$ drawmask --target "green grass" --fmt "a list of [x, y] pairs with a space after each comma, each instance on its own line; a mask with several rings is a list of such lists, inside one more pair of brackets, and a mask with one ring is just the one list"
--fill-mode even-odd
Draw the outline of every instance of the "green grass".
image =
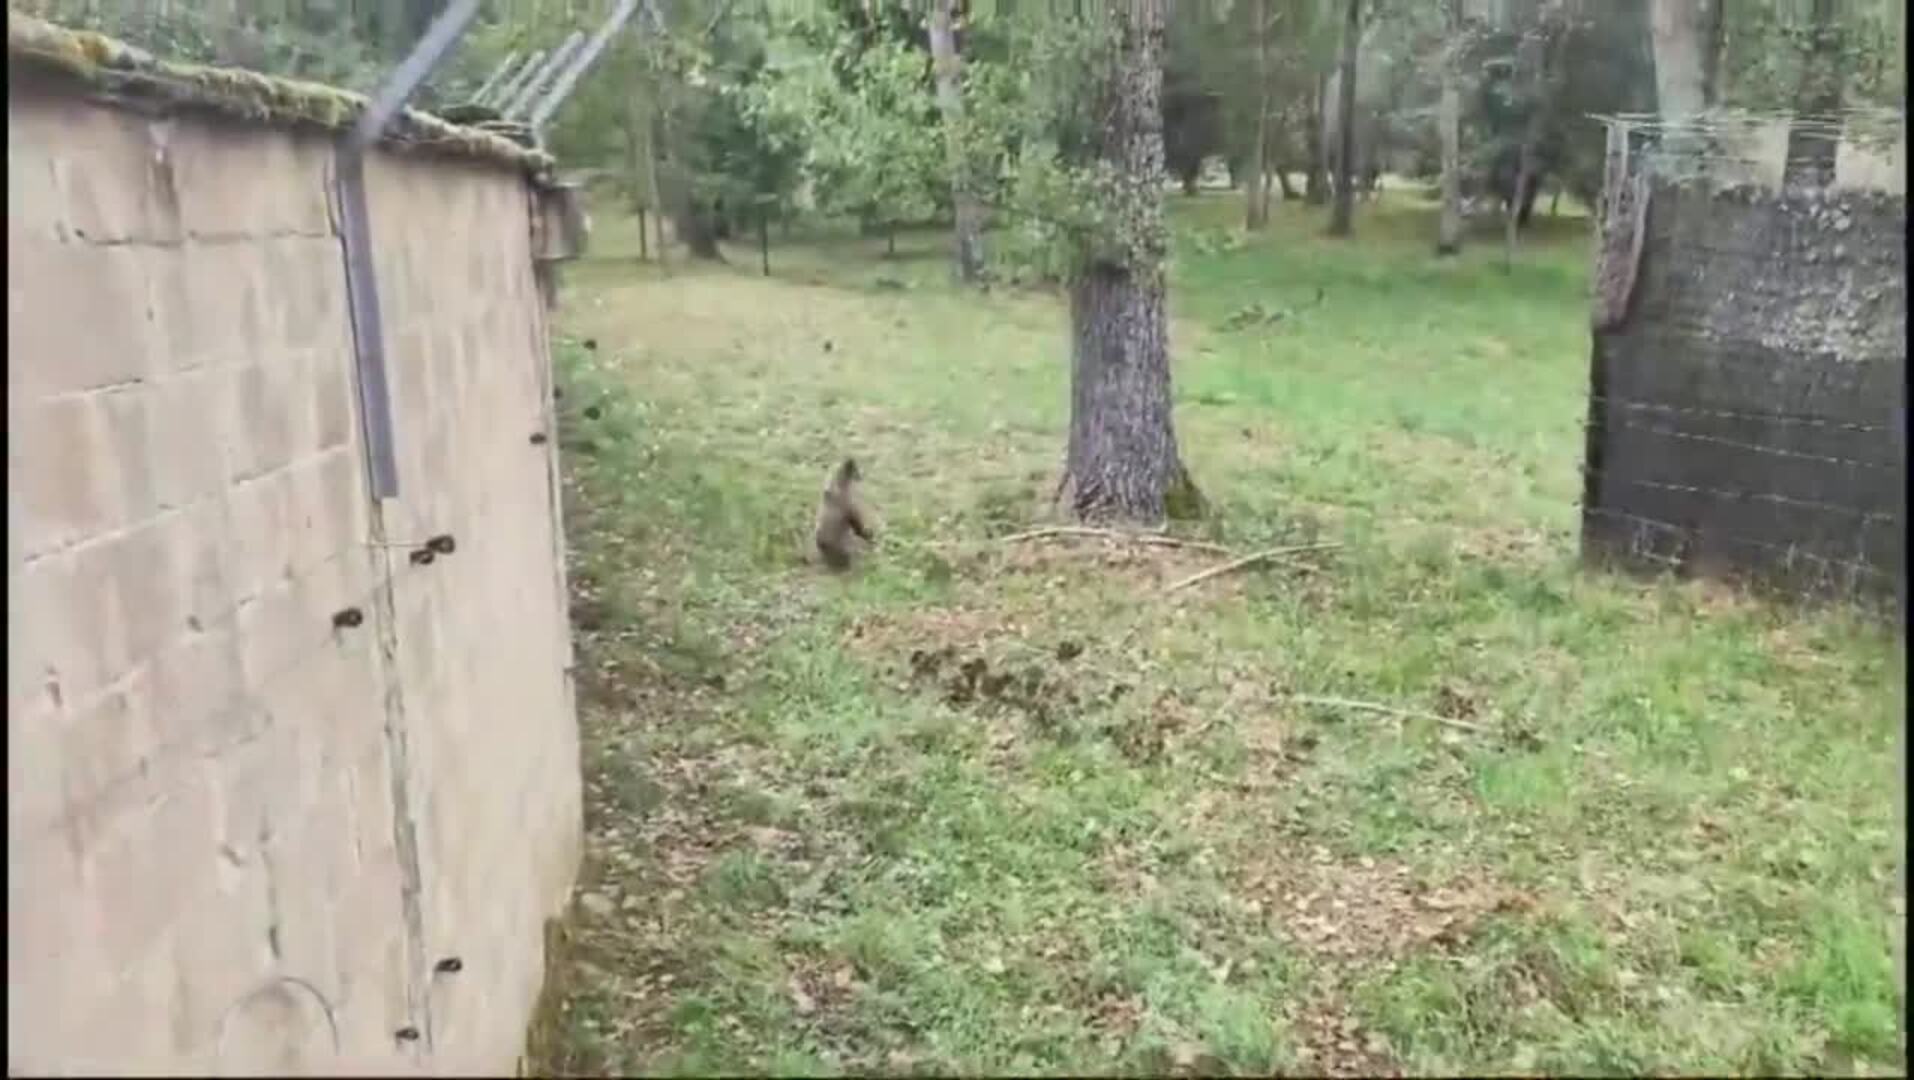
[[[777, 244], [767, 279], [748, 250], [727, 267], [639, 264], [630, 221], [601, 219], [595, 255], [569, 271], [558, 339], [589, 807], [586, 880], [535, 1064], [546, 1071], [771, 1074], [1165, 1072], [1896, 1072], [1904, 1069], [1900, 726], [1905, 661], [1898, 640], [1846, 610], [1783, 608], [1702, 583], [1650, 582], [1581, 571], [1574, 546], [1587, 352], [1584, 220], [1542, 220], [1508, 273], [1490, 239], [1448, 263], [1429, 257], [1430, 207], [1394, 194], [1361, 209], [1354, 243], [1323, 239], [1319, 213], [1285, 204], [1265, 236], [1242, 238], [1233, 199], [1172, 200], [1179, 234], [1171, 283], [1178, 429], [1185, 457], [1215, 509], [1196, 532], [1242, 551], [1313, 538], [1340, 542], [1335, 551], [1163, 595], [1156, 585], [1218, 561], [1200, 550], [991, 540], [1043, 517], [1067, 427], [1067, 324], [1058, 297], [1026, 292], [961, 293], [947, 285], [942, 235], [911, 234], [888, 261], [880, 243], [824, 234]], [[817, 484], [842, 454], [857, 455], [884, 523], [881, 548], [856, 575], [830, 578], [799, 562]], [[1297, 702], [1296, 694], [1351, 698], [1464, 720], [1480, 731]], [[988, 693], [964, 693], [963, 662], [982, 661]]]

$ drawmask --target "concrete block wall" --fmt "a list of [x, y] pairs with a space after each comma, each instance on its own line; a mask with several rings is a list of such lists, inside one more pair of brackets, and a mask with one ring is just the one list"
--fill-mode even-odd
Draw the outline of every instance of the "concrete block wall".
[[[63, 87], [10, 78], [8, 110], [9, 1071], [501, 1071], [513, 1068], [543, 975], [542, 928], [567, 896], [580, 845], [579, 781], [552, 453], [530, 437], [551, 424], [547, 341], [529, 247], [532, 191], [522, 173], [485, 161], [377, 154], [368, 172], [393, 387], [402, 497], [377, 503], [367, 496], [340, 246], [328, 199], [329, 139], [209, 118], [157, 117], [85, 100]], [[454, 536], [455, 553], [414, 566], [409, 547], [441, 533]], [[358, 627], [335, 627], [335, 612], [361, 610]]]

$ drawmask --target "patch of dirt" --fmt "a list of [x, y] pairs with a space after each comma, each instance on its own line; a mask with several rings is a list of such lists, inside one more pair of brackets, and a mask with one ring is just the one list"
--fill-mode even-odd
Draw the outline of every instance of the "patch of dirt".
[[1319, 845], [1306, 852], [1290, 852], [1286, 858], [1251, 869], [1245, 882], [1245, 893], [1266, 903], [1274, 934], [1320, 958], [1340, 964], [1384, 961], [1431, 948], [1449, 950], [1465, 944], [1482, 918], [1492, 913], [1533, 908], [1534, 899], [1481, 877], [1458, 880], [1433, 888], [1416, 882], [1407, 866], [1387, 860], [1337, 858]]

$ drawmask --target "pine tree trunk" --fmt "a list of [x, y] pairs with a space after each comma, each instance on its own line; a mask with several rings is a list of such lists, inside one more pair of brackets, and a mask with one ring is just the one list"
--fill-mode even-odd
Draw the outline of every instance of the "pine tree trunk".
[[1268, 22], [1267, 0], [1256, 0], [1251, 16], [1254, 21], [1253, 31], [1256, 35], [1256, 57], [1257, 101], [1249, 180], [1246, 189], [1245, 229], [1251, 231], [1259, 231], [1266, 227], [1268, 218], [1268, 132], [1269, 90], [1268, 50], [1265, 30]]
[[1439, 257], [1459, 254], [1462, 242], [1460, 132], [1461, 94], [1460, 57], [1464, 46], [1461, 0], [1449, 0], [1447, 5], [1449, 42], [1441, 73], [1441, 93], [1438, 116], [1441, 157], [1441, 207], [1436, 253]]
[[663, 264], [669, 261], [665, 233], [666, 211], [660, 174], [659, 159], [663, 142], [660, 131], [664, 124], [664, 111], [655, 101], [652, 122], [647, 127], [647, 164], [649, 196], [655, 232], [655, 247], [658, 261]]
[[1113, 203], [1135, 217], [1121, 226], [1127, 235], [1144, 238], [1123, 254], [1089, 258], [1070, 283], [1072, 339], [1072, 413], [1063, 490], [1077, 517], [1158, 523], [1173, 509], [1194, 508], [1200, 501], [1181, 462], [1174, 433], [1165, 300], [1161, 86], [1165, 0], [1107, 0], [1107, 15], [1116, 26], [1121, 47], [1101, 74], [1099, 114], [1107, 118], [1095, 136], [1097, 157], [1112, 166], [1122, 193]]
[[1311, 205], [1319, 205], [1327, 201], [1324, 134], [1326, 121], [1328, 73], [1319, 73], [1312, 112], [1308, 167], [1305, 179], [1305, 201]]
[[984, 213], [969, 181], [969, 170], [961, 137], [963, 110], [961, 82], [962, 58], [958, 52], [953, 27], [954, 0], [933, 0], [929, 34], [934, 63], [937, 100], [944, 122], [954, 205], [955, 272], [959, 280], [967, 284], [982, 281], [985, 269], [985, 255], [982, 237]]
[[1549, 0], [1537, 17], [1537, 22], [1524, 36], [1518, 51], [1518, 76], [1525, 79], [1530, 109], [1519, 148], [1515, 181], [1505, 219], [1504, 269], [1511, 269], [1517, 248], [1519, 229], [1527, 223], [1536, 195], [1534, 191], [1537, 151], [1548, 125], [1552, 103], [1549, 67], [1550, 38], [1558, 0]]
[[1353, 224], [1354, 187], [1351, 181], [1355, 162], [1355, 107], [1357, 56], [1360, 38], [1360, 0], [1346, 0], [1346, 12], [1339, 77], [1338, 124], [1339, 147], [1336, 163], [1335, 189], [1331, 220], [1328, 231], [1331, 236], [1350, 236]]

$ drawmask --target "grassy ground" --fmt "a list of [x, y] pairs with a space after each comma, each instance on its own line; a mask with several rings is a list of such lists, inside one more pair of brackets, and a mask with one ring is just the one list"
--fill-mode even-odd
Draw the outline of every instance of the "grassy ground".
[[[745, 249], [728, 268], [639, 265], [631, 225], [599, 211], [599, 255], [571, 269], [559, 338], [590, 839], [580, 898], [534, 1047], [537, 1067], [562, 1072], [766, 1073], [1903, 1071], [1902, 649], [1849, 613], [1788, 611], [1699, 584], [1649, 583], [1578, 571], [1574, 537], [1586, 371], [1585, 222], [1543, 220], [1509, 275], [1488, 239], [1456, 263], [1428, 257], [1429, 208], [1405, 194], [1362, 209], [1354, 243], [1324, 240], [1317, 212], [1283, 205], [1269, 234], [1244, 242], [1228, 199], [1178, 200], [1172, 331], [1180, 441], [1216, 512], [1197, 532], [1236, 551], [1322, 539], [1341, 547], [1167, 593], [1162, 584], [1222, 560], [1212, 552], [1107, 543], [992, 540], [1042, 517], [1067, 424], [1065, 316], [1055, 296], [948, 287], [940, 235], [909, 236], [887, 262], [878, 241], [821, 238], [774, 247], [768, 280]], [[885, 528], [880, 551], [854, 577], [831, 579], [798, 562], [817, 484], [845, 453], [863, 462]], [[1355, 699], [1459, 720], [1457, 725], [1296, 701], [1299, 694]]]

